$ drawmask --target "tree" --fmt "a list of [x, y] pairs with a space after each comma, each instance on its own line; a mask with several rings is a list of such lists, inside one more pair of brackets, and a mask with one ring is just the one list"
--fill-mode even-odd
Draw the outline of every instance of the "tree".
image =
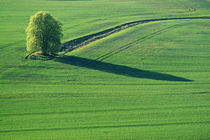
[[62, 27], [61, 29], [62, 24], [56, 19], [47, 12], [43, 11], [39, 11], [41, 12], [37, 12], [34, 16], [31, 16], [29, 25], [28, 26], [26, 30], [27, 37], [26, 39], [27, 43], [27, 47], [26, 48], [28, 52], [32, 52], [41, 51], [42, 54], [45, 55], [53, 55], [60, 51], [61, 42], [62, 32]]

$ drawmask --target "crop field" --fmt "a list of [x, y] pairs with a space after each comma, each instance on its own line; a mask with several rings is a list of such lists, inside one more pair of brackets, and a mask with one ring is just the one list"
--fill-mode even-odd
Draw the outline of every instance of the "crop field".
[[[181, 140], [210, 140], [210, 0], [204, 0], [29, 0], [0, 0], [0, 140], [7, 140], [135, 140], [145, 140], [149, 139], [162, 140], [174, 139]], [[48, 11], [63, 23], [63, 34], [62, 43], [83, 38], [87, 36], [91, 37], [119, 27], [120, 30], [94, 40], [78, 48], [50, 60], [31, 60], [24, 57], [26, 51], [25, 30], [28, 25], [30, 17], [39, 11]], [[137, 25], [127, 27], [126, 24], [139, 21]], [[149, 22], [139, 22], [145, 20]]]

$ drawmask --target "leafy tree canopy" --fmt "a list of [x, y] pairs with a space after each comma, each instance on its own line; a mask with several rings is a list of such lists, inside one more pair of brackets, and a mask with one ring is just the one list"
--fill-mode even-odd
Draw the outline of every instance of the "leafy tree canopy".
[[26, 50], [30, 52], [41, 51], [43, 55], [53, 55], [57, 53], [60, 49], [62, 33], [62, 27], [61, 29], [62, 24], [56, 19], [47, 12], [45, 11], [39, 11], [41, 12], [37, 12], [34, 16], [31, 16], [29, 25], [28, 26], [26, 30], [27, 38], [26, 37], [27, 43], [27, 45]]

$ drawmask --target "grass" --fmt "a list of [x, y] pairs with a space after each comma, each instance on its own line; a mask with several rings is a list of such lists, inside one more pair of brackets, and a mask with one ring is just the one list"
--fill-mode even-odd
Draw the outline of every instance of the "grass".
[[[190, 1], [186, 0], [178, 1], [152, 1], [135, 0], [129, 1], [121, 0], [71, 1], [24, 1], [5, 0], [0, 2], [1, 7], [0, 16], [1, 21], [0, 46], [0, 139], [10, 140], [17, 139], [25, 140], [48, 139], [172, 139], [209, 139], [210, 123], [210, 95], [210, 75], [209, 46], [210, 24], [209, 19], [190, 19], [171, 21], [160, 21], [143, 24], [132, 27], [91, 43], [86, 46], [71, 52], [62, 57], [46, 61], [24, 59], [25, 43], [25, 35], [24, 31], [31, 15], [40, 10], [48, 11], [60, 19], [63, 23], [64, 36], [63, 42], [99, 32], [132, 21], [162, 18], [209, 16], [209, 1]], [[189, 12], [188, 7], [197, 7], [196, 12]]]

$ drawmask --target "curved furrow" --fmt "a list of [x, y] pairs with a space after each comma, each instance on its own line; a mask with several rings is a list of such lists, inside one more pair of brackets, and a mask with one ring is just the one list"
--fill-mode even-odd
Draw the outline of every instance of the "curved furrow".
[[61, 45], [61, 52], [67, 53], [76, 49], [87, 45], [95, 41], [106, 37], [110, 35], [120, 31], [128, 28], [131, 27], [141, 24], [152, 22], [160, 21], [173, 20], [177, 20], [194, 19], [210, 19], [210, 17], [208, 16], [204, 16], [200, 17], [192, 17], [174, 18], [168, 18], [156, 19], [142, 20], [126, 23], [109, 29], [96, 33], [85, 36], [72, 40], [66, 42]]

